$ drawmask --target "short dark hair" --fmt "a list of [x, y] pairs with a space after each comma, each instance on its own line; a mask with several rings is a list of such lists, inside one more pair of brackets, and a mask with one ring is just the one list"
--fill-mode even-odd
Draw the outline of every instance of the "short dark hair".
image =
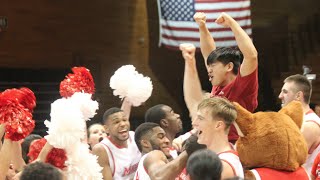
[[36, 180], [34, 179], [41, 180], [62, 180], [63, 178], [63, 176], [61, 172], [55, 167], [50, 164], [41, 162], [35, 162], [26, 166], [22, 172], [20, 179], [21, 180]]
[[154, 130], [153, 129], [153, 128], [158, 127], [160, 127], [160, 125], [156, 123], [150, 122], [146, 122], [141, 124], [136, 128], [135, 133], [135, 134], [134, 138], [138, 148], [140, 151], [141, 153], [142, 151], [142, 147], [140, 142], [144, 136], [145, 136]]
[[220, 180], [223, 167], [220, 159], [216, 153], [208, 149], [203, 149], [195, 152], [188, 159], [186, 168], [187, 172], [190, 176], [190, 180]]
[[114, 114], [118, 112], [120, 112], [124, 111], [117, 107], [113, 107], [108, 109], [104, 112], [103, 117], [103, 121], [101, 121], [105, 124], [107, 121], [110, 115]]
[[43, 137], [37, 134], [31, 134], [29, 135], [25, 138], [21, 144], [22, 157], [26, 164], [30, 163], [29, 162], [29, 157], [27, 155], [29, 152], [30, 145], [32, 141], [39, 139], [43, 139], [41, 138]]
[[156, 105], [148, 109], [145, 114], [145, 122], [153, 122], [159, 124], [160, 124], [161, 119], [163, 119], [167, 116], [166, 115], [163, 109], [162, 108], [166, 105], [162, 104], [157, 104], [159, 105]]
[[307, 77], [300, 74], [295, 74], [297, 75], [292, 75], [288, 77], [284, 80], [284, 83], [290, 82], [294, 82], [297, 88], [296, 91], [302, 91], [304, 96], [304, 102], [307, 104], [311, 103], [310, 102], [312, 91], [312, 86], [311, 82], [307, 79]]
[[219, 47], [210, 53], [207, 59], [207, 65], [210, 65], [218, 61], [225, 65], [226, 65], [231, 62], [232, 62], [234, 66], [233, 68], [233, 72], [236, 76], [238, 74], [238, 70], [241, 64], [243, 59], [243, 55], [241, 51], [236, 47]]
[[310, 103], [309, 105], [312, 110], [315, 111], [316, 106], [320, 106], [318, 104], [314, 103]]

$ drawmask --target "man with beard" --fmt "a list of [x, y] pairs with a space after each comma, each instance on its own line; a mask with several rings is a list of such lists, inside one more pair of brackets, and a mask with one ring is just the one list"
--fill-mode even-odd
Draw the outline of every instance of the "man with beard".
[[190, 154], [198, 149], [205, 148], [205, 146], [197, 144], [196, 141], [186, 143], [184, 151], [175, 159], [171, 161], [167, 160], [171, 156], [169, 152], [170, 150], [170, 144], [169, 140], [166, 136], [165, 131], [156, 123], [147, 122], [138, 126], [135, 132], [135, 140], [139, 149], [143, 155], [139, 163], [137, 171], [134, 176], [134, 180], [139, 180], [162, 179], [166, 180], [169, 179], [175, 179], [180, 173], [186, 165], [187, 159]]
[[130, 123], [128, 119], [128, 115], [123, 111], [119, 108], [114, 107], [109, 109], [104, 113], [103, 118], [105, 129], [108, 137], [103, 140], [98, 144], [93, 147], [93, 154], [98, 155], [98, 161], [99, 165], [103, 168], [102, 172], [104, 179], [112, 180], [128, 180], [132, 178], [137, 168], [139, 161], [141, 157], [141, 154], [134, 140], [134, 132], [130, 131]]
[[178, 133], [182, 132], [183, 127], [182, 126], [182, 122], [179, 114], [175, 113], [171, 107], [167, 105], [162, 104], [158, 104], [148, 109], [145, 114], [145, 122], [151, 122], [159, 124], [161, 128], [165, 131], [166, 136], [169, 140], [170, 148], [170, 153], [172, 158], [176, 158], [178, 154], [177, 153], [176, 149], [172, 147], [172, 142]]

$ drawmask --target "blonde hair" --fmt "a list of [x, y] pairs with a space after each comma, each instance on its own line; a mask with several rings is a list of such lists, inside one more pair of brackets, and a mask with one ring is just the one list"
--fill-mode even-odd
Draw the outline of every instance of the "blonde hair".
[[211, 97], [213, 98], [208, 98], [203, 100], [198, 106], [198, 110], [204, 109], [208, 109], [210, 111], [213, 118], [216, 117], [223, 119], [226, 125], [226, 130], [228, 129], [235, 120], [237, 117], [237, 113], [236, 109], [232, 103], [228, 100], [226, 98], [218, 97]]

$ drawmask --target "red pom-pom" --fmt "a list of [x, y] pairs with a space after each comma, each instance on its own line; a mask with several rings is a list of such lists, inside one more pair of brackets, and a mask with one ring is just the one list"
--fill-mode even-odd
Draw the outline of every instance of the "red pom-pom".
[[12, 102], [16, 102], [23, 105], [25, 108], [29, 109], [30, 112], [33, 112], [33, 110], [36, 105], [36, 98], [34, 94], [29, 88], [24, 87], [19, 89], [12, 88], [14, 89], [8, 89], [1, 93], [0, 98], [0, 106], [5, 105]]
[[21, 89], [20, 87], [20, 91], [25, 95], [21, 96], [21, 97], [19, 101], [22, 105], [30, 110], [30, 112], [33, 112], [33, 110], [36, 106], [36, 98], [33, 92], [33, 90], [32, 92], [29, 88], [23, 87]]
[[18, 141], [24, 138], [30, 134], [33, 130], [35, 126], [35, 123], [33, 119], [32, 121], [32, 115], [30, 111], [20, 104], [19, 105], [16, 101], [11, 103], [4, 106], [0, 106], [0, 124], [6, 123], [6, 128], [5, 126], [6, 133], [5, 138], [10, 139], [14, 141]]
[[[45, 162], [53, 165], [58, 168], [62, 169], [66, 167], [65, 165], [65, 161], [67, 160], [66, 152], [62, 149], [57, 148], [53, 148], [48, 154]], [[34, 141], [30, 146], [28, 155], [29, 159], [29, 162], [36, 160], [40, 152], [46, 143], [47, 142], [45, 138], [44, 138]]]
[[68, 74], [64, 80], [60, 83], [60, 95], [63, 97], [70, 97], [76, 92], [83, 92], [91, 94], [94, 94], [95, 90], [93, 78], [89, 70], [84, 67], [74, 67], [72, 68], [73, 74]]
[[36, 99], [33, 92], [30, 89], [26, 88], [17, 89], [13, 88], [14, 89], [8, 89], [0, 94], [0, 124], [5, 124], [6, 133], [5, 138], [10, 139], [14, 141], [18, 141], [24, 138], [32, 132], [34, 128], [35, 124], [34, 120], [32, 120], [32, 112], [36, 104], [35, 101]]

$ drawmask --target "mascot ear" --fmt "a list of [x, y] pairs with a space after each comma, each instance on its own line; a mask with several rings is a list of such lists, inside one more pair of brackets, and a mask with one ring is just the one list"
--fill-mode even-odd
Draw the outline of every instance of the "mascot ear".
[[282, 113], [287, 115], [292, 118], [292, 119], [299, 128], [300, 129], [302, 125], [303, 119], [303, 109], [301, 103], [298, 101], [292, 101], [280, 110], [279, 113]]
[[[253, 114], [247, 110], [237, 103], [235, 102], [233, 102], [234, 105], [237, 111], [237, 117], [236, 121], [235, 121], [237, 125], [241, 131], [244, 136], [245, 136], [250, 132], [249, 128], [253, 126], [250, 125], [254, 123], [254, 121]], [[238, 133], [240, 134], [239, 131]]]

